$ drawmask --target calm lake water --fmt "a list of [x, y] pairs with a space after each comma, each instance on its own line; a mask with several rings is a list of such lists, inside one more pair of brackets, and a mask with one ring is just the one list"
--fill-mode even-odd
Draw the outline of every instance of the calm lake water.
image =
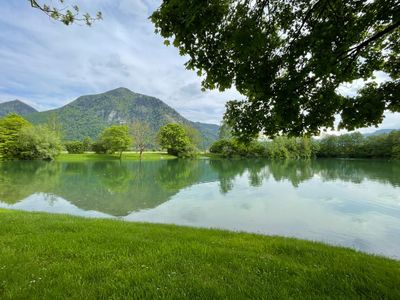
[[205, 160], [168, 160], [144, 162], [121, 162], [116, 161], [100, 162], [59, 163], [55, 162], [4, 162], [0, 164], [0, 207], [32, 211], [42, 211], [92, 217], [118, 218], [128, 221], [141, 221], [218, 228], [266, 234], [296, 237], [352, 247], [362, 251], [400, 258], [400, 162], [370, 160], [330, 160], [273, 162], [265, 160]]

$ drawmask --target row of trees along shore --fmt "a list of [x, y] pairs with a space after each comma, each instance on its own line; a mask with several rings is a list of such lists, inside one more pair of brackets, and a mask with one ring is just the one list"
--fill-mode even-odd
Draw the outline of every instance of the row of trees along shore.
[[118, 153], [121, 159], [123, 151], [134, 149], [138, 151], [141, 159], [144, 151], [157, 140], [160, 149], [166, 149], [169, 154], [179, 157], [193, 157], [197, 151], [196, 144], [200, 143], [200, 135], [195, 129], [183, 124], [167, 124], [160, 129], [157, 135], [153, 134], [148, 124], [137, 121], [133, 122], [130, 126], [124, 125], [114, 125], [104, 129], [96, 141], [93, 142], [89, 137], [81, 141], [67, 141], [63, 143], [59, 132], [53, 128], [52, 124], [37, 125], [33, 125], [22, 117], [16, 114], [10, 114], [0, 119], [0, 157], [4, 160], [11, 160], [15, 159], [24, 160], [53, 160], [64, 150], [71, 154], [80, 154], [89, 151], [93, 151], [98, 154], [111, 154]]
[[226, 157], [266, 157], [272, 159], [295, 159], [326, 158], [330, 157], [337, 158], [375, 158], [400, 159], [400, 130], [393, 130], [392, 133], [375, 135], [366, 137], [358, 132], [339, 135], [328, 135], [319, 139], [315, 139], [307, 137], [291, 137], [281, 136], [277, 137], [272, 140], [262, 141], [254, 140], [249, 143], [243, 143], [231, 136], [223, 138], [215, 142], [210, 148], [210, 152]]
[[[59, 133], [48, 125], [33, 125], [19, 115], [11, 114], [0, 119], [0, 156], [6, 160], [14, 159], [29, 160], [39, 159], [46, 160], [52, 160], [64, 149], [71, 154], [78, 154], [93, 150], [96, 154], [111, 154], [118, 153], [121, 159], [123, 152], [132, 149], [138, 150], [141, 159], [144, 152], [156, 139], [161, 149], [166, 149], [169, 154], [179, 157], [194, 157], [197, 151], [196, 144], [200, 144], [200, 136], [196, 130], [186, 125], [172, 123], [162, 126], [155, 137], [148, 124], [136, 121], [129, 126], [125, 125], [114, 125], [104, 129], [96, 141], [86, 138], [81, 141], [68, 141], [63, 144]], [[225, 157], [264, 157], [272, 159], [303, 159], [331, 157], [354, 158], [377, 158], [400, 159], [400, 131], [395, 130], [390, 133], [370, 136], [366, 137], [358, 132], [340, 135], [328, 135], [319, 139], [315, 139], [307, 137], [296, 137], [278, 136], [272, 140], [260, 141], [256, 139], [245, 143], [232, 136], [228, 127], [223, 124], [220, 130], [220, 140], [214, 142], [210, 148], [210, 152]]]

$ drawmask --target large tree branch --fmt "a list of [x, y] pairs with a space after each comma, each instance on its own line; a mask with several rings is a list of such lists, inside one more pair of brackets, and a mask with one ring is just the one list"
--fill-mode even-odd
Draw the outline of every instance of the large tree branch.
[[400, 21], [397, 21], [383, 30], [378, 32], [369, 38], [358, 45], [350, 49], [343, 53], [338, 56], [339, 61], [343, 60], [351, 56], [357, 56], [360, 51], [374, 41], [380, 38], [394, 30], [399, 27], [400, 27]]

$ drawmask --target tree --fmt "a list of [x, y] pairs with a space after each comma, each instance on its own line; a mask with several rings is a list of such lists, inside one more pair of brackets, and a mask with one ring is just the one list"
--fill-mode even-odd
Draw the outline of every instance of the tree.
[[46, 160], [52, 160], [60, 153], [61, 149], [61, 141], [57, 133], [45, 125], [39, 125], [37, 126], [29, 126], [22, 128], [16, 143], [18, 151], [14, 153], [14, 158], [26, 160], [33, 160], [37, 159]]
[[133, 139], [134, 144], [139, 152], [140, 156], [140, 160], [142, 159], [142, 155], [147, 146], [152, 142], [152, 132], [148, 124], [140, 121], [136, 121], [131, 124], [131, 135]]
[[129, 134], [129, 130], [128, 126], [124, 125], [114, 125], [108, 128], [107, 128], [101, 133], [100, 140], [101, 143], [108, 153], [112, 153], [119, 152], [119, 158], [122, 159], [122, 152], [128, 149], [132, 142], [131, 138]]
[[[354, 1], [350, 0], [262, 0], [258, 1], [238, 0], [165, 0], [151, 17], [157, 31], [166, 39], [165, 43], [169, 46], [171, 38], [181, 54], [190, 57], [186, 64], [186, 69], [197, 70], [199, 75], [204, 76], [203, 88], [225, 90], [233, 86], [247, 99], [228, 102], [225, 116], [236, 135], [244, 139], [262, 133], [268, 136], [283, 134], [295, 135], [320, 133], [321, 128], [334, 128], [335, 115], [341, 115], [340, 128], [350, 129], [380, 124], [385, 110], [400, 112], [400, 7], [397, 0]], [[374, 71], [382, 71], [390, 75], [389, 81], [381, 84], [369, 83], [353, 98], [341, 96], [338, 92], [338, 85], [355, 80], [371, 78]]]
[[20, 116], [16, 114], [10, 114], [0, 120], [0, 155], [5, 159], [12, 159], [15, 155], [18, 150], [18, 141], [19, 135], [22, 129], [28, 127], [33, 126], [29, 122]]
[[64, 2], [66, 0], [58, 0], [58, 2], [64, 6], [60, 8], [54, 5], [50, 5], [43, 3], [38, 2], [40, 1], [34, 0], [28, 0], [32, 8], [38, 9], [53, 19], [61, 22], [66, 25], [69, 25], [75, 22], [82, 23], [86, 24], [87, 26], [91, 26], [94, 21], [98, 20], [102, 20], [102, 14], [100, 11], [96, 13], [96, 17], [92, 17], [89, 13], [80, 14], [80, 10], [78, 5], [74, 5], [65, 7]]
[[183, 127], [187, 136], [188, 136], [191, 144], [198, 148], [202, 148], [203, 144], [202, 146], [203, 139], [199, 131], [193, 127], [188, 124], [182, 124]]
[[185, 131], [184, 127], [181, 124], [171, 123], [161, 127], [159, 132], [157, 136], [158, 141], [160, 145], [163, 149], [167, 149], [168, 154], [174, 155], [179, 157], [192, 156], [194, 152], [194, 147], [191, 143], [189, 138]]
[[92, 150], [92, 146], [93, 142], [91, 138], [89, 137], [85, 137], [87, 138], [84, 138], [82, 142], [83, 144], [84, 151], [90, 151]]

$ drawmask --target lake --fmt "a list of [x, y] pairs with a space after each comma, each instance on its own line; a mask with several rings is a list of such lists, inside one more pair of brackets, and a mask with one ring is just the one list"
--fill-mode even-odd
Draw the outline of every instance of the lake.
[[138, 162], [134, 161], [64, 162], [0, 162], [0, 207], [20, 210], [59, 213], [90, 217], [116, 218], [128, 221], [141, 221], [226, 229], [272, 235], [279, 235], [326, 242], [330, 244], [348, 246], [365, 252], [379, 254], [400, 259], [400, 162], [377, 160], [347, 160], [333, 159], [305, 161], [227, 160], [169, 160]]

